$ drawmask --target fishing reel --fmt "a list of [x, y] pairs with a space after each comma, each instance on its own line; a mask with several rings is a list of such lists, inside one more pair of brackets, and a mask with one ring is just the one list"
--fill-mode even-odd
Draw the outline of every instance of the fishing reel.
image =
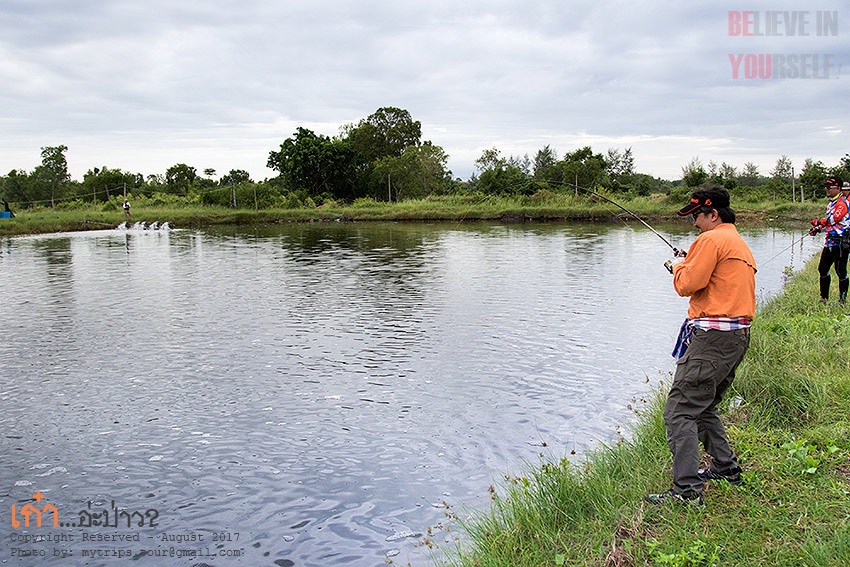
[[[686, 258], [687, 252], [683, 250], [680, 250], [674, 247], [673, 249], [674, 257], [679, 258]], [[673, 260], [668, 260], [663, 264], [670, 274], [673, 274], [673, 267], [674, 263]]]

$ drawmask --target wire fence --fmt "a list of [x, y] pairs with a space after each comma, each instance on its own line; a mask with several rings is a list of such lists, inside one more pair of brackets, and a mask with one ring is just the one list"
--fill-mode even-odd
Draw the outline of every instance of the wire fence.
[[[128, 194], [136, 193], [140, 188], [136, 187], [133, 192], [123, 185], [112, 187], [106, 187], [89, 191], [83, 194], [69, 195], [53, 198], [23, 201], [18, 199], [11, 202], [19, 208], [31, 208], [39, 206], [54, 206], [55, 204], [68, 203], [78, 201], [85, 201], [90, 199], [95, 202], [107, 202], [112, 198], [118, 196], [122, 199]], [[233, 186], [218, 186], [207, 188], [192, 188], [192, 194], [201, 196], [210, 194], [221, 191], [233, 191]], [[165, 191], [153, 190], [144, 193], [160, 193], [183, 197], [187, 196]], [[107, 198], [101, 199], [102, 195]]]

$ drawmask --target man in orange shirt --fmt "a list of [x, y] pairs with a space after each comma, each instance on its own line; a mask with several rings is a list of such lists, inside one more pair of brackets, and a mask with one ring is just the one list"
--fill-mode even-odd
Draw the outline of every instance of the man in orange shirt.
[[[690, 297], [688, 318], [682, 328], [680, 356], [664, 412], [668, 443], [673, 456], [673, 486], [668, 492], [647, 495], [646, 500], [652, 503], [675, 502], [701, 504], [704, 482], [708, 480], [725, 480], [737, 485], [742, 482], [737, 457], [729, 445], [717, 408], [749, 346], [749, 328], [756, 309], [755, 284], [756, 263], [750, 250], [737, 231], [728, 193], [724, 188], [718, 186], [695, 192], [687, 205], [677, 212], [681, 216], [691, 216], [700, 233], [687, 252], [685, 260], [673, 266], [674, 288], [679, 295]], [[704, 470], [700, 469], [700, 442], [712, 459], [711, 468]]]

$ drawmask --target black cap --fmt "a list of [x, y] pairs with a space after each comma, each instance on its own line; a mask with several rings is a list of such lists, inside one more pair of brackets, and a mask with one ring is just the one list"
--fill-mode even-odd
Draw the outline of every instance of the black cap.
[[678, 211], [678, 215], [682, 216], [686, 216], [704, 207], [714, 209], [728, 208], [730, 204], [728, 192], [722, 191], [712, 191], [698, 191], [693, 194], [688, 204], [687, 204]]
[[835, 186], [841, 188], [842, 186], [842, 181], [840, 177], [835, 176], [831, 176], [825, 181], [824, 186], [829, 187]]

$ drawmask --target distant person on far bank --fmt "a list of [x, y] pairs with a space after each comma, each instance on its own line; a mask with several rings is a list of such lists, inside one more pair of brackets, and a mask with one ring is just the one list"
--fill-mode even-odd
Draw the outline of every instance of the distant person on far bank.
[[125, 198], [124, 201], [123, 208], [125, 215], [126, 219], [131, 217], [130, 209], [130, 205], [129, 201]]
[[825, 181], [826, 195], [829, 200], [824, 217], [812, 220], [809, 234], [814, 236], [822, 232], [826, 235], [818, 267], [819, 274], [820, 302], [825, 304], [828, 300], [831, 282], [830, 269], [833, 265], [838, 279], [839, 303], [843, 305], [847, 301], [848, 285], [847, 265], [850, 242], [844, 236], [850, 234], [850, 215], [848, 199], [840, 193], [843, 187], [842, 180], [835, 176], [831, 176]]
[[[756, 308], [755, 283], [756, 263], [749, 248], [737, 231], [728, 193], [721, 185], [693, 192], [690, 202], [677, 212], [681, 216], [691, 216], [693, 225], [701, 231], [688, 250], [684, 260], [672, 266], [674, 290], [681, 296], [690, 298], [687, 318], [682, 326], [674, 355], [679, 358], [663, 414], [672, 460], [673, 485], [667, 492], [646, 495], [646, 500], [652, 504], [675, 503], [701, 505], [705, 481], [720, 480], [738, 485], [742, 483], [741, 470], [736, 455], [730, 447], [717, 407], [734, 379], [736, 370], [749, 347], [751, 322]], [[700, 469], [700, 442], [712, 459], [709, 469]]]

